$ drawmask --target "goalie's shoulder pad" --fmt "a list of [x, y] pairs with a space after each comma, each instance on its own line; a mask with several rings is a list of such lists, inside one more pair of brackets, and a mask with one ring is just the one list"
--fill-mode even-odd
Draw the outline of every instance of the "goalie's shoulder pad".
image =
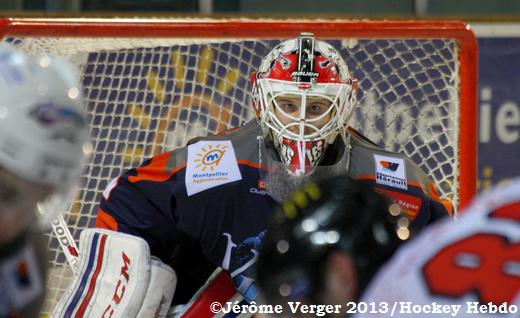
[[102, 229], [87, 229], [81, 232], [79, 248], [80, 260], [78, 273], [54, 310], [52, 317], [135, 317], [139, 310], [145, 296], [150, 277], [150, 254], [148, 245], [143, 239], [130, 235]]

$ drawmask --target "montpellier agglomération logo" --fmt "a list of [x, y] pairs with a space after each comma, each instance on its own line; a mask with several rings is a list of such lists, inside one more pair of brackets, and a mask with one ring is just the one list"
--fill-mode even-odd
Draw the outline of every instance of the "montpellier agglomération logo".
[[227, 146], [222, 147], [219, 143], [214, 147], [208, 144], [208, 148], [202, 147], [200, 152], [195, 155], [199, 158], [194, 160], [196, 164], [194, 168], [200, 168], [204, 173], [208, 169], [213, 172], [217, 166], [218, 167], [226, 151]]

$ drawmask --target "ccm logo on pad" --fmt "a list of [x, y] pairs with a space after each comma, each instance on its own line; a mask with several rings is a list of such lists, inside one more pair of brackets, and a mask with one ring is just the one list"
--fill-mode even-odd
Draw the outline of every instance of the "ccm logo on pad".
[[121, 268], [120, 276], [117, 283], [113, 296], [111, 301], [104, 312], [102, 318], [108, 318], [112, 316], [114, 311], [114, 307], [116, 307], [121, 301], [125, 293], [127, 284], [128, 284], [129, 280], [128, 270], [131, 263], [130, 258], [122, 251], [122, 257], [123, 265]]

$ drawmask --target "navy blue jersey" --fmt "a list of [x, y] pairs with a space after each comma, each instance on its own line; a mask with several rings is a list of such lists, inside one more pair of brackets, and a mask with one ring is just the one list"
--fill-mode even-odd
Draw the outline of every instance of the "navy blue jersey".
[[[257, 123], [253, 121], [243, 127], [219, 136], [196, 139], [189, 146], [156, 156], [112, 181], [104, 192], [98, 215], [97, 226], [140, 236], [148, 242], [151, 253], [172, 267], [177, 272], [178, 282], [173, 304], [186, 303], [216, 267], [221, 267], [229, 272], [237, 289], [247, 298], [254, 298], [256, 291], [252, 283], [253, 265], [256, 260], [258, 247], [265, 234], [265, 225], [276, 204], [264, 188], [260, 175], [258, 136], [262, 133]], [[351, 157], [348, 169], [350, 176], [368, 183], [400, 205], [408, 213], [410, 220], [420, 227], [441, 216], [451, 213], [451, 204], [438, 198], [430, 181], [423, 171], [404, 156], [382, 150], [351, 130]]]

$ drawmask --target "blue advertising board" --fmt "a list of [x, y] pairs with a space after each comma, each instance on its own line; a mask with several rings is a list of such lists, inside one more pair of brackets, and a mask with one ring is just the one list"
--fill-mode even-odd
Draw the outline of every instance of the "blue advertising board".
[[493, 38], [478, 38], [479, 50], [479, 109], [478, 134], [479, 138], [478, 149], [478, 191], [484, 190], [495, 184], [506, 181], [512, 177], [520, 175], [520, 37], [505, 37]]

